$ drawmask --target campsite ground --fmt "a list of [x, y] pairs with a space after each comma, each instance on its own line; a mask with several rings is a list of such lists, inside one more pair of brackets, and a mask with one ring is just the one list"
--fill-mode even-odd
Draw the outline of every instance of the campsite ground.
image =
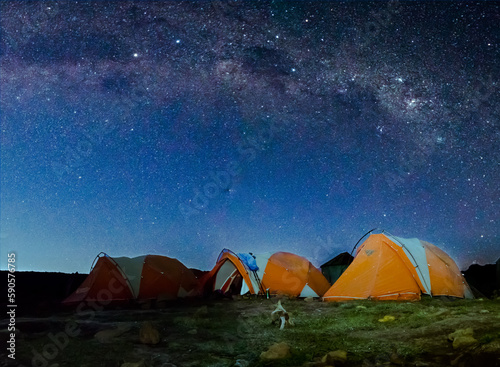
[[[290, 314], [295, 325], [281, 330], [269, 321], [278, 299], [255, 298], [231, 300], [226, 299], [169, 304], [162, 308], [95, 311], [92, 304], [75, 310], [67, 310], [40, 317], [17, 317], [16, 324], [18, 331], [16, 343], [16, 366], [59, 366], [102, 367], [141, 366], [148, 367], [177, 366], [326, 366], [320, 363], [321, 357], [331, 351], [342, 350], [347, 352], [347, 360], [334, 365], [355, 366], [482, 366], [500, 366], [500, 300], [450, 300], [428, 299], [417, 302], [381, 302], [365, 301], [342, 303], [282, 299], [282, 304]], [[290, 355], [282, 360], [264, 361], [259, 356], [273, 344], [284, 341], [290, 348]], [[160, 332], [160, 342], [154, 346], [141, 343], [138, 331], [147, 320]], [[472, 327], [473, 336], [456, 349], [448, 337], [451, 332]], [[2, 320], [2, 331], [6, 329]], [[0, 366], [11, 364], [0, 362]], [[1, 355], [6, 353], [3, 347]]]

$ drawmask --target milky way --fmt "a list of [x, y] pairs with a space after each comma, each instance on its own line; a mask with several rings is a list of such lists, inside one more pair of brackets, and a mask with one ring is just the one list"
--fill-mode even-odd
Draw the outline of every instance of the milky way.
[[451, 254], [464, 270], [471, 262], [494, 262], [499, 256], [499, 144], [500, 8], [498, 3], [408, 2], [240, 2], [8, 2], [1, 2], [1, 212], [2, 268], [6, 267], [7, 252], [16, 250], [19, 270], [88, 271], [94, 257], [102, 250], [112, 256], [135, 256], [150, 253], [175, 257], [191, 266], [209, 270], [224, 247], [240, 252], [290, 251], [307, 257], [317, 265], [342, 251], [349, 251], [365, 232], [376, 227], [402, 237], [417, 237], [435, 244]]

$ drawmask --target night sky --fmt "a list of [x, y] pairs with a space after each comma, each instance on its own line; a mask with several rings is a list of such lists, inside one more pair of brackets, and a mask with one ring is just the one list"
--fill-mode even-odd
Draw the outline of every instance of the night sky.
[[358, 239], [375, 226], [400, 237], [415, 237], [433, 243], [449, 253], [464, 271], [472, 263], [492, 263], [500, 257], [499, 231], [500, 133], [500, 4], [496, 2], [256, 2], [246, 1], [216, 2], [124, 2], [41, 2], [1, 1], [1, 269], [7, 268], [7, 252], [17, 252], [17, 270], [88, 272], [95, 256], [102, 250], [112, 256], [164, 255], [177, 258], [190, 267], [210, 270], [223, 247], [238, 252], [290, 251], [309, 258], [316, 266], [343, 251], [351, 251]]

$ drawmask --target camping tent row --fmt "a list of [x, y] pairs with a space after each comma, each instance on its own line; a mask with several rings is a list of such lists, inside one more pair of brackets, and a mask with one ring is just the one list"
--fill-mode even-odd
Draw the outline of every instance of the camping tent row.
[[205, 295], [215, 292], [238, 294], [266, 294], [280, 294], [296, 297], [320, 297], [331, 286], [318, 269], [303, 257], [285, 252], [253, 256], [243, 253], [237, 255], [225, 248], [221, 253], [214, 268], [199, 279], [178, 260], [158, 255], [149, 255], [132, 258], [124, 257], [113, 258], [103, 253], [99, 254], [89, 275], [78, 289], [62, 303], [73, 304], [85, 301], [99, 301], [104, 303], [121, 301], [154, 299], [167, 300]]
[[281, 252], [256, 255], [248, 253], [234, 253], [226, 248], [221, 252], [213, 269], [198, 279], [195, 274], [178, 260], [158, 255], [149, 255], [132, 258], [122, 257], [112, 258], [103, 253], [99, 254], [89, 275], [79, 288], [65, 300], [64, 304], [73, 304], [85, 301], [98, 301], [105, 302], [157, 299], [166, 300], [187, 297], [205, 296], [214, 292], [237, 294], [279, 294], [295, 297], [322, 297], [326, 301], [340, 301], [360, 299], [399, 300], [418, 300], [423, 295], [468, 298], [473, 296], [464, 278], [456, 264], [446, 253], [430, 243], [413, 238], [406, 239], [384, 234], [372, 234], [358, 249], [352, 262], [331, 287], [325, 276], [305, 258], [288, 252]]

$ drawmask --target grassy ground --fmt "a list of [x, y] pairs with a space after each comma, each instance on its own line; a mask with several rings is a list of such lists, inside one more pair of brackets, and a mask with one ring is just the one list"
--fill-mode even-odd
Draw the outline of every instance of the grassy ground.
[[[241, 299], [213, 301], [194, 304], [190, 303], [174, 304], [162, 309], [148, 310], [117, 310], [81, 313], [68, 312], [44, 318], [18, 318], [17, 323], [19, 330], [16, 348], [16, 365], [35, 366], [119, 367], [126, 362], [143, 362], [144, 367], [177, 366], [234, 366], [236, 361], [251, 366], [297, 366], [312, 365], [329, 351], [342, 350], [347, 352], [346, 366], [404, 365], [411, 366], [444, 366], [453, 363], [457, 366], [500, 366], [500, 301], [484, 300], [463, 300], [449, 301], [430, 299], [414, 302], [380, 302], [366, 301], [339, 303], [281, 299], [283, 306], [290, 313], [295, 326], [281, 330], [271, 323], [271, 314], [278, 299]], [[466, 348], [454, 349], [447, 336], [455, 330], [472, 327], [477, 344]], [[290, 345], [291, 355], [284, 360], [268, 362], [259, 360], [260, 354], [277, 341]], [[161, 342], [155, 346], [142, 345], [139, 340], [139, 329], [144, 321], [150, 321], [161, 334]], [[97, 332], [118, 327], [128, 331], [110, 339], [110, 343], [101, 343], [94, 337]], [[392, 321], [380, 322], [386, 316], [394, 316]]]

